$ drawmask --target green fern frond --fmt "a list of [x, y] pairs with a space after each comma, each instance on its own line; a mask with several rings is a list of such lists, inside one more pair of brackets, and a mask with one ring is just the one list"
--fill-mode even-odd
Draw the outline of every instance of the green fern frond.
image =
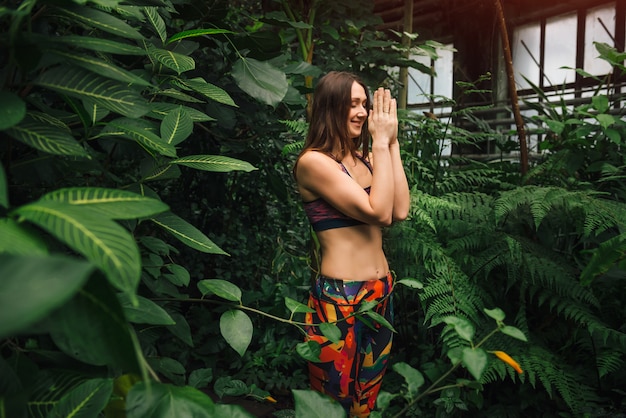
[[559, 359], [547, 351], [538, 347], [533, 347], [527, 355], [522, 355], [518, 356], [520, 364], [524, 370], [529, 382], [535, 387], [538, 381], [542, 384], [550, 396], [558, 394], [573, 412], [582, 412], [583, 409], [598, 402], [594, 389], [584, 384], [586, 380], [583, 376], [576, 375], [571, 368], [559, 367], [561, 363]]
[[301, 120], [280, 120], [279, 122], [285, 125], [291, 132], [296, 134], [304, 139], [307, 134], [309, 126], [308, 122]]
[[596, 359], [598, 374], [601, 378], [618, 371], [623, 370], [625, 362], [624, 359], [624, 352], [621, 350], [608, 350], [599, 354]]
[[447, 267], [441, 268], [425, 281], [423, 290], [420, 294], [420, 299], [422, 303], [426, 308], [425, 317], [425, 321], [430, 321], [432, 325], [436, 325], [440, 323], [444, 317], [452, 315], [462, 317], [475, 324], [480, 321], [485, 304], [482, 298], [483, 293], [478, 290], [458, 268], [455, 264], [449, 263]]
[[579, 224], [582, 235], [586, 237], [603, 232], [615, 227], [624, 225], [624, 212], [626, 205], [601, 199], [597, 193], [588, 191], [569, 191], [563, 188], [553, 187], [527, 186], [504, 192], [496, 201], [494, 209], [497, 223], [501, 224], [508, 217], [518, 212], [518, 217], [523, 218], [522, 208], [526, 208], [536, 230], [549, 217], [554, 215], [555, 221], [566, 222], [574, 225]]
[[291, 143], [287, 144], [282, 148], [281, 153], [284, 156], [297, 153], [302, 149], [304, 145], [304, 141], [298, 141]]
[[487, 188], [498, 188], [501, 184], [502, 171], [490, 168], [476, 168], [474, 165], [469, 168], [459, 171], [449, 171], [444, 178], [441, 179], [438, 186], [438, 190], [443, 193], [448, 193], [460, 190], [465, 190], [469, 191]]
[[597, 307], [600, 304], [590, 288], [582, 286], [578, 281], [575, 270], [564, 261], [558, 260], [545, 254], [541, 253], [541, 247], [533, 247], [533, 243], [523, 240], [519, 240], [524, 249], [522, 265], [525, 276], [524, 286], [527, 286], [528, 294], [532, 297], [539, 291], [548, 291], [548, 295], [557, 295], [573, 301], [577, 301]]

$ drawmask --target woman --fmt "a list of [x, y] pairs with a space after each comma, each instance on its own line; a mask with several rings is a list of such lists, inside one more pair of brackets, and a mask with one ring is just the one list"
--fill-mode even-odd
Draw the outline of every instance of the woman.
[[[304, 148], [297, 159], [294, 172], [305, 210], [319, 241], [321, 253], [320, 268], [309, 298], [309, 306], [316, 311], [306, 315], [307, 324], [315, 325], [325, 322], [336, 323], [342, 333], [340, 341], [334, 343], [322, 334], [318, 326], [307, 326], [308, 339], [319, 343], [321, 347], [320, 362], [309, 362], [311, 388], [338, 400], [351, 417], [367, 417], [374, 407], [386, 367], [392, 341], [391, 330], [371, 321], [374, 329], [355, 317], [345, 318], [359, 309], [360, 304], [367, 301], [380, 301], [373, 310], [392, 322], [391, 294], [393, 280], [382, 246], [382, 227], [406, 218], [409, 210], [409, 191], [401, 159], [397, 137], [398, 125], [396, 100], [392, 99], [389, 90], [377, 89], [371, 101], [366, 87], [356, 75], [344, 72], [331, 72], [319, 80], [314, 93], [309, 131]], [[369, 149], [369, 135], [372, 139], [371, 153]]]

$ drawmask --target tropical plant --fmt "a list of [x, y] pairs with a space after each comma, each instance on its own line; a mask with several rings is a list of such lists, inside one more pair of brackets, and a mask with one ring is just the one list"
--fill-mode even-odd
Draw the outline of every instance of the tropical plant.
[[[2, 415], [23, 416], [65, 415], [72, 410], [91, 417], [105, 409], [111, 416], [125, 409], [127, 416], [144, 416], [151, 409], [167, 415], [169, 407], [203, 411], [208, 416], [243, 415], [241, 408], [216, 404], [200, 390], [212, 379], [208, 368], [186, 371], [179, 358], [166, 357], [158, 347], [154, 328], [169, 332], [187, 346], [194, 345], [191, 330], [178, 304], [157, 301], [154, 297], [166, 295], [186, 299], [190, 282], [190, 272], [175, 260], [180, 250], [165, 240], [170, 236], [196, 251], [223, 257], [227, 254], [203, 232], [169, 209], [169, 191], [186, 170], [202, 170], [208, 177], [235, 170], [249, 172], [256, 169], [251, 164], [222, 154], [185, 154], [185, 141], [200, 141], [199, 130], [209, 129], [220, 109], [234, 109], [238, 106], [217, 79], [199, 75], [195, 58], [212, 45], [211, 39], [239, 36], [226, 28], [181, 27], [174, 3], [158, 1], [118, 1], [66, 2], [42, 1], [11, 2], [0, 10], [3, 50], [7, 51], [2, 72], [1, 109], [3, 151], [0, 173], [0, 235], [2, 287], [2, 388]], [[283, 98], [288, 88], [285, 75], [268, 64], [240, 55], [230, 68], [237, 88], [273, 106]], [[160, 402], [165, 396], [175, 400], [168, 407]]]

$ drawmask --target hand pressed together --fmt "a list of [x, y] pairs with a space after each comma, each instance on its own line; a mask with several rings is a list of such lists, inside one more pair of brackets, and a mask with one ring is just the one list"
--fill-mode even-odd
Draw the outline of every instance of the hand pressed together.
[[369, 131], [372, 137], [372, 147], [386, 147], [397, 142], [398, 121], [397, 116], [397, 106], [396, 99], [391, 97], [390, 90], [381, 88], [377, 89], [374, 93], [372, 102], [373, 106], [372, 110], [369, 115], [368, 122]]

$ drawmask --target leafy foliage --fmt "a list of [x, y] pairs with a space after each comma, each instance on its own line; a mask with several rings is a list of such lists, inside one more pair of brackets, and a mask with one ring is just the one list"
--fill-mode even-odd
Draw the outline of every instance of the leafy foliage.
[[[305, 389], [304, 359], [316, 359], [316, 347], [298, 343], [310, 275], [309, 232], [292, 182], [291, 165], [306, 131], [306, 105], [314, 77], [332, 68], [358, 71], [372, 87], [382, 84], [395, 88], [388, 66], [404, 64], [427, 70], [404, 56], [397, 42], [375, 28], [379, 21], [360, 1], [313, 2], [308, 10], [290, 2], [263, 3], [273, 10], [259, 10], [257, 2], [128, 0], [8, 2], [0, 11], [3, 57], [0, 97], [0, 287], [0, 415], [141, 416], [187, 410], [206, 417], [251, 416], [247, 411], [207, 395], [246, 397], [265, 404], [284, 397], [284, 415], [309, 414], [328, 417], [343, 414], [331, 400]], [[598, 408], [623, 409], [625, 333], [623, 295], [626, 246], [623, 144], [624, 126], [609, 95], [599, 91], [589, 103], [574, 108], [544, 100], [533, 105], [538, 114], [533, 120], [545, 135], [543, 157], [523, 179], [509, 161], [480, 162], [445, 158], [443, 150], [448, 143], [470, 147], [485, 139], [494, 139], [505, 149], [513, 146], [467, 110], [453, 103], [456, 117], [477, 126], [469, 131], [435, 118], [403, 113], [401, 142], [413, 197], [411, 219], [386, 231], [385, 247], [397, 275], [395, 356], [379, 401], [380, 411], [446, 417], [461, 409], [471, 416], [584, 414]], [[599, 54], [623, 71], [623, 54], [598, 44]], [[425, 42], [411, 51], [435, 57], [435, 43]]]

